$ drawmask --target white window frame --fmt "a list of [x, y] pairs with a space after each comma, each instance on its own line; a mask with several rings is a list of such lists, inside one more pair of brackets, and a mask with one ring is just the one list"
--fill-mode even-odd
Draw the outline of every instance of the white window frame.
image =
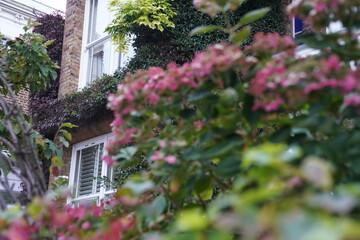
[[[90, 25], [91, 19], [90, 20], [91, 12], [90, 14], [91, 9], [91, 5], [94, 0], [86, 0], [84, 22], [83, 27], [82, 48], [81, 52], [80, 67], [79, 82], [78, 86], [79, 90], [83, 88], [91, 82], [91, 72], [90, 74], [91, 68], [91, 63], [89, 58], [89, 52], [91, 48], [100, 43], [110, 41], [111, 36], [109, 35], [104, 36], [88, 44], [89, 33], [88, 33]], [[113, 53], [110, 57], [110, 66], [106, 66], [107, 70], [105, 73], [111, 74], [122, 64], [121, 57], [121, 53], [116, 51], [116, 46], [111, 43], [110, 52]], [[110, 16], [112, 16], [110, 10], [109, 12]], [[98, 0], [103, 1], [105, 0]]]
[[303, 33], [303, 29], [304, 25], [303, 27], [303, 21], [302, 24], [301, 31], [297, 32], [296, 31], [296, 17], [293, 17], [292, 20], [292, 36], [294, 40], [298, 34], [299, 35]]
[[[77, 159], [77, 151], [90, 147], [97, 145], [104, 144], [103, 150], [103, 154], [106, 154], [105, 146], [108, 141], [113, 137], [111, 133], [107, 134], [90, 139], [73, 145], [72, 149], [71, 164], [70, 168], [69, 187], [73, 191], [74, 195], [68, 198], [67, 203], [75, 205], [82, 202], [91, 200], [96, 199], [96, 204], [100, 204], [100, 200], [106, 198], [106, 196], [113, 194], [116, 191], [112, 189], [106, 190], [105, 186], [100, 186], [100, 190], [98, 193], [94, 193], [84, 196], [77, 197], [76, 192], [78, 189], [78, 183], [75, 182]], [[106, 162], [102, 162], [101, 176], [107, 176], [108, 170], [108, 166]], [[113, 176], [113, 171], [111, 168], [110, 179], [111, 181]], [[80, 172], [80, 166], [78, 170]]]

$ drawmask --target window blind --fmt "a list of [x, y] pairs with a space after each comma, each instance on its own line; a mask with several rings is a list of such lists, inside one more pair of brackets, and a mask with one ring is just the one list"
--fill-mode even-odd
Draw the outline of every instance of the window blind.
[[88, 195], [93, 194], [100, 191], [101, 183], [98, 178], [101, 177], [102, 165], [101, 157], [102, 153], [103, 143], [98, 145], [93, 146], [80, 150], [80, 154], [77, 154], [78, 158], [77, 160], [79, 164], [76, 165], [80, 167], [78, 170], [79, 173], [78, 178], [78, 187], [77, 196], [84, 196]]

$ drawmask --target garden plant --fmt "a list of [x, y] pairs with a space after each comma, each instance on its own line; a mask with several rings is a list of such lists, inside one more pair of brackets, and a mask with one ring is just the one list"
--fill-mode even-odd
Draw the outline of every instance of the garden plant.
[[[250, 34], [249, 23], [264, 16], [269, 9], [261, 9], [244, 14], [235, 25], [219, 26], [205, 26], [195, 29], [192, 34], [221, 30], [229, 35], [229, 41], [210, 46], [204, 51], [197, 53], [192, 61], [179, 65], [170, 62], [166, 68], [154, 67], [128, 74], [115, 93], [108, 96], [108, 106], [115, 113], [112, 125], [114, 140], [107, 145], [103, 161], [126, 168], [143, 162], [148, 167], [131, 177], [108, 199], [103, 199], [100, 205], [73, 207], [64, 204], [71, 191], [59, 191], [55, 202], [53, 193], [35, 199], [23, 210], [19, 206], [0, 214], [0, 237], [7, 239], [183, 239], [240, 239], [245, 240], [292, 239], [307, 240], [318, 239], [337, 240], [360, 239], [359, 199], [360, 195], [360, 80], [360, 46], [359, 42], [360, 4], [358, 0], [298, 0], [287, 6], [290, 17], [301, 17], [305, 23], [313, 26], [314, 31], [301, 37], [301, 43], [317, 51], [317, 55], [299, 56], [296, 50], [298, 46], [292, 38], [275, 33], [255, 34], [253, 44], [241, 48], [241, 44]], [[242, 1], [195, 0], [194, 4], [198, 9], [211, 15], [226, 14], [240, 5]], [[326, 28], [333, 22], [340, 22], [344, 29], [339, 32], [326, 32]]]

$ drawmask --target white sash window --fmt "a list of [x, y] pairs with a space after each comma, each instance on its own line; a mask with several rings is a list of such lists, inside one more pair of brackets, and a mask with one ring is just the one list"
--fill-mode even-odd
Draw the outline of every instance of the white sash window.
[[68, 200], [75, 205], [91, 203], [95, 203], [98, 204], [100, 200], [113, 193], [113, 190], [108, 185], [105, 179], [112, 180], [112, 170], [108, 167], [106, 163], [101, 160], [104, 150], [104, 145], [109, 139], [109, 135], [105, 135], [87, 141], [76, 144], [73, 148], [70, 175], [70, 185], [73, 190], [72, 198]]
[[116, 46], [112, 44], [110, 35], [105, 32], [105, 29], [112, 20], [112, 15], [108, 8], [108, 1], [102, 0], [86, 0], [83, 37], [81, 60], [80, 69], [79, 89], [84, 87], [96, 79], [101, 77], [105, 74], [112, 74], [117, 69], [125, 65], [125, 62], [129, 60], [133, 55], [133, 50], [131, 47], [126, 55], [116, 51]]

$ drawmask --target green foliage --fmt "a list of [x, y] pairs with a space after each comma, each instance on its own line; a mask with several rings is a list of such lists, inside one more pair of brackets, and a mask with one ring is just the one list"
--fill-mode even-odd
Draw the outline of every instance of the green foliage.
[[[54, 69], [57, 67], [51, 60], [47, 54], [46, 48], [53, 42], [51, 41], [44, 42], [44, 36], [35, 33], [27, 32], [31, 28], [37, 26], [37, 24], [33, 23], [29, 20], [28, 26], [24, 27], [25, 33], [15, 40], [8, 40], [5, 45], [0, 45], [0, 67], [2, 76], [5, 76], [11, 80], [13, 90], [17, 93], [23, 88], [35, 92], [42, 90], [49, 84], [49, 79], [56, 79], [56, 73]], [[6, 95], [7, 93], [6, 87], [1, 84], [1, 93]], [[43, 81], [43, 79], [48, 79], [48, 81]]]
[[[179, 67], [172, 63], [168, 69], [152, 68], [129, 75], [119, 86], [116, 93], [109, 96], [109, 105], [115, 113], [113, 128], [115, 138], [107, 147], [107, 161], [116, 160], [120, 166], [146, 165], [138, 173], [127, 179], [110, 200], [104, 200], [100, 206], [81, 206], [73, 208], [58, 208], [58, 203], [45, 199], [34, 199], [28, 208], [16, 207], [10, 211], [0, 214], [0, 232], [7, 237], [23, 238], [31, 234], [36, 238], [55, 237], [61, 238], [138, 239], [184, 239], [188, 240], [217, 239], [277, 239], [281, 240], [296, 239], [305, 240], [322, 239], [339, 240], [360, 240], [359, 198], [360, 200], [358, 165], [360, 154], [358, 146], [360, 135], [360, 94], [359, 69], [360, 57], [356, 54], [346, 55], [359, 49], [359, 37], [355, 34], [351, 34], [356, 26], [360, 7], [359, 1], [352, 0], [334, 3], [332, 0], [321, 2], [314, 1], [294, 2], [290, 9], [299, 8], [297, 14], [314, 24], [326, 22], [330, 16], [343, 22], [346, 28], [342, 32], [328, 34], [320, 32], [304, 36], [318, 51], [317, 55], [302, 58], [295, 53], [296, 44], [288, 37], [282, 37], [278, 34], [257, 34], [253, 44], [242, 50], [238, 45], [218, 44], [197, 55], [192, 62]], [[221, 0], [212, 0], [213, 3], [226, 4]]]
[[104, 76], [78, 92], [71, 93], [63, 98], [55, 101], [48, 102], [46, 108], [39, 109], [34, 116], [34, 127], [43, 134], [49, 137], [53, 137], [61, 125], [65, 122], [70, 122], [79, 126], [83, 126], [90, 123], [90, 122], [108, 115], [110, 116], [110, 112], [106, 108], [107, 96], [108, 94], [116, 91], [116, 85], [124, 79], [124, 72], [118, 72], [116, 77], [108, 76]]
[[[43, 90], [48, 86], [50, 81], [56, 77], [55, 65], [47, 54], [46, 48], [53, 42], [51, 41], [44, 42], [45, 38], [40, 34], [28, 32], [31, 28], [38, 26], [29, 20], [28, 25], [24, 27], [25, 33], [19, 37], [12, 40], [7, 40], [5, 44], [0, 46], [0, 103], [1, 107], [0, 114], [0, 146], [1, 150], [0, 157], [0, 168], [5, 173], [0, 180], [0, 183], [7, 194], [11, 197], [14, 202], [28, 203], [35, 196], [41, 196], [46, 192], [48, 175], [46, 178], [50, 161], [53, 160], [53, 163], [61, 165], [62, 151], [50, 140], [31, 129], [31, 120], [23, 111], [17, 100], [17, 94], [22, 90], [30, 91], [34, 92]], [[6, 177], [10, 173], [16, 176], [18, 180], [22, 182], [22, 192], [19, 197], [15, 196], [12, 187]], [[0, 195], [0, 209], [6, 208], [6, 200]]]
[[[126, 198], [143, 192], [146, 186], [148, 192], [165, 198], [169, 206], [165, 214], [153, 212], [149, 214], [141, 207], [137, 207], [136, 216], [142, 216], [137, 223], [137, 227], [148, 233], [157, 232], [163, 239], [210, 239], [219, 236], [226, 238], [256, 239], [262, 237], [277, 239], [311, 239], [315, 238], [359, 239], [359, 190], [357, 165], [360, 153], [355, 142], [359, 141], [359, 115], [360, 99], [358, 78], [360, 57], [356, 54], [359, 40], [357, 36], [351, 34], [319, 32], [304, 36], [305, 42], [320, 51], [318, 55], [300, 59], [295, 53], [296, 46], [288, 36], [283, 38], [276, 34], [268, 35], [260, 34], [255, 36], [255, 43], [242, 51], [233, 45], [222, 44], [213, 46], [203, 53], [197, 55], [191, 63], [182, 66], [170, 65], [167, 70], [152, 67], [147, 71], [139, 71], [128, 77], [115, 94], [109, 97], [110, 105], [115, 112], [114, 131], [116, 138], [109, 152], [121, 165], [135, 164], [144, 159], [139, 157], [117, 159], [117, 154], [121, 153], [124, 143], [135, 142], [138, 153], [144, 153], [149, 168], [135, 179], [133, 184], [127, 183], [118, 192], [119, 196]], [[330, 15], [348, 23], [348, 18], [355, 20], [360, 7], [358, 2], [353, 1], [350, 7], [352, 15], [345, 15], [343, 9], [345, 2], [327, 12], [313, 10], [310, 15], [303, 16], [309, 21], [325, 21]], [[213, 201], [207, 202], [215, 193], [217, 188], [219, 193]], [[343, 30], [349, 33], [355, 31], [352, 26]], [[163, 220], [169, 213], [171, 220]], [[257, 15], [253, 12], [245, 17]]]
[[107, 32], [112, 35], [112, 41], [118, 45], [118, 51], [126, 51], [129, 47], [131, 35], [131, 30], [134, 25], [143, 25], [152, 29], [158, 30], [162, 32], [165, 28], [174, 27], [174, 23], [171, 21], [172, 17], [176, 14], [168, 1], [169, 0], [128, 0], [124, 2], [119, 0], [113, 0], [109, 3], [111, 10], [115, 11], [115, 17], [111, 24], [106, 29]]
[[[132, 72], [138, 69], [145, 69], [151, 66], [157, 66], [164, 67], [170, 62], [181, 64], [192, 60], [195, 53], [204, 49], [211, 44], [227, 41], [228, 36], [220, 31], [216, 31], [206, 34], [190, 37], [189, 34], [194, 28], [200, 26], [213, 25], [225, 27], [223, 17], [221, 16], [211, 17], [198, 11], [193, 5], [191, 0], [179, 0], [170, 2], [177, 15], [173, 16], [174, 28], [167, 28], [162, 32], [151, 29], [145, 26], [133, 25], [130, 31], [135, 37], [132, 44], [135, 48], [136, 55], [129, 62], [127, 68]], [[256, 1], [248, 1], [242, 4], [241, 7], [234, 12], [229, 12], [229, 20], [232, 25], [236, 25], [239, 18], [250, 11], [265, 7], [270, 7], [271, 11], [263, 18], [251, 24], [252, 28], [251, 36], [258, 32], [278, 32], [285, 35], [285, 27], [287, 19], [283, 4], [277, 0], [258, 0]], [[253, 42], [251, 37], [244, 45]]]

